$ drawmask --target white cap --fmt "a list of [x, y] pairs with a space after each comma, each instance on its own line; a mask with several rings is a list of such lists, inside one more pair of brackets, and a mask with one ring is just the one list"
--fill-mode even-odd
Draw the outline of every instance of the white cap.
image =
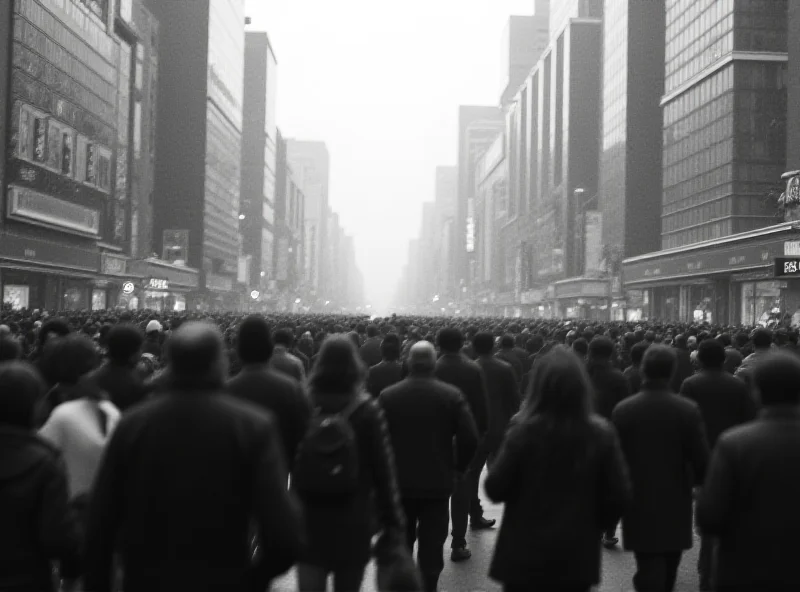
[[152, 320], [147, 324], [145, 332], [147, 333], [154, 332], [162, 332], [162, 326], [160, 322], [156, 320]]

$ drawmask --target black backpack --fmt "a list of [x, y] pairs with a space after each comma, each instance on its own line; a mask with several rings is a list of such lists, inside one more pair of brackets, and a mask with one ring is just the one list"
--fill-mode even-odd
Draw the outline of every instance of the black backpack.
[[350, 417], [362, 405], [369, 401], [369, 397], [360, 394], [340, 412], [333, 414], [325, 414], [317, 407], [314, 411], [306, 436], [299, 446], [291, 478], [292, 488], [302, 495], [309, 497], [327, 497], [352, 495], [358, 490], [359, 480], [359, 451], [355, 432], [350, 423]]

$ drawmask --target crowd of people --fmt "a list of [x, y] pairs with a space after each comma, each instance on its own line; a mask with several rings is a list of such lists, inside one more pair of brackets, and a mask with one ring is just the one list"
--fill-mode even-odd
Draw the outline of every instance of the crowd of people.
[[505, 505], [489, 573], [507, 591], [588, 591], [601, 580], [602, 547], [616, 548], [620, 523], [623, 548], [636, 556], [632, 584], [637, 592], [672, 592], [681, 558], [700, 532], [699, 590], [771, 592], [800, 590], [793, 562], [799, 551], [800, 506], [800, 352], [797, 332], [788, 327], [772, 329], [650, 322], [610, 323], [552, 320], [159, 313], [151, 311], [49, 312], [2, 310], [0, 322], [0, 590], [23, 592], [64, 589], [92, 592], [189, 590], [262, 591], [294, 567], [300, 592], [325, 591], [329, 576], [337, 592], [359, 591], [369, 561], [376, 559], [378, 591], [437, 591], [449, 535], [451, 562], [470, 561], [466, 532], [496, 527], [484, 514], [478, 493], [483, 472], [487, 498]]

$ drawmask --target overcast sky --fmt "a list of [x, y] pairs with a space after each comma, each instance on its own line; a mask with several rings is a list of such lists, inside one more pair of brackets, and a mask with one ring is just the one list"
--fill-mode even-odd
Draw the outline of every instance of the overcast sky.
[[458, 105], [463, 104], [497, 104], [500, 94], [501, 37], [509, 15], [533, 12], [534, 0], [407, 0], [398, 3], [385, 0], [247, 0], [250, 30], [267, 30], [278, 60], [278, 123], [285, 137], [326, 141], [331, 155], [330, 202], [345, 229], [355, 237], [358, 264], [364, 275], [367, 295], [374, 308], [382, 311], [394, 295], [400, 270], [406, 261], [408, 239], [418, 236], [423, 202], [434, 199], [435, 166], [456, 164]]

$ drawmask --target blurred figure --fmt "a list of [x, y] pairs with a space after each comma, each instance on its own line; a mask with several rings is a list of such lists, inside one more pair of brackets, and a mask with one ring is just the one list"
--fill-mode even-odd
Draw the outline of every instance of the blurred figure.
[[[435, 592], [441, 572], [444, 566], [443, 547], [448, 535], [449, 513], [449, 500], [457, 475], [466, 471], [478, 445], [477, 429], [465, 399], [458, 389], [435, 378], [436, 353], [433, 346], [426, 342], [418, 342], [409, 351], [409, 378], [384, 390], [380, 396], [380, 403], [385, 413], [397, 464], [399, 487], [406, 519], [406, 539], [410, 552], [418, 540], [418, 562], [425, 584], [425, 592]], [[511, 368], [507, 367], [512, 379]]]
[[435, 373], [437, 378], [458, 388], [466, 399], [476, 423], [481, 441], [476, 454], [465, 476], [457, 485], [451, 499], [451, 520], [452, 524], [451, 561], [462, 561], [471, 558], [471, 551], [467, 548], [466, 537], [468, 517], [473, 529], [492, 528], [496, 521], [483, 518], [483, 511], [478, 494], [479, 479], [486, 461], [486, 453], [482, 446], [488, 430], [488, 402], [485, 379], [479, 366], [461, 353], [463, 345], [463, 336], [460, 330], [453, 328], [446, 328], [439, 331], [438, 342], [442, 354], [437, 363]]
[[[732, 376], [724, 370], [725, 356], [724, 346], [716, 339], [706, 339], [699, 344], [698, 351], [699, 373], [686, 379], [681, 388], [681, 393], [698, 405], [703, 419], [709, 446], [712, 452], [720, 434], [733, 427], [753, 420], [756, 415], [756, 404], [746, 385]], [[711, 574], [714, 542], [707, 536], [701, 536], [701, 545], [698, 565], [701, 591], [711, 591]]]
[[269, 367], [269, 361], [273, 352], [273, 344], [268, 323], [262, 316], [253, 315], [246, 318], [239, 326], [237, 340], [238, 357], [243, 365], [241, 372], [227, 382], [226, 388], [231, 394], [256, 405], [274, 414], [277, 421], [285, 455], [285, 466], [291, 469], [299, 445], [306, 433], [312, 408], [300, 383]]
[[746, 357], [733, 375], [744, 381], [748, 388], [751, 388], [752, 377], [754, 369], [757, 365], [759, 361], [769, 353], [771, 349], [773, 336], [771, 330], [764, 328], [759, 328], [754, 331], [751, 339], [754, 350], [754, 352]]
[[557, 350], [542, 358], [537, 365], [527, 402], [509, 433], [485, 482], [486, 493], [494, 502], [506, 504], [489, 575], [503, 584], [504, 591], [588, 592], [600, 579], [601, 565], [600, 534], [618, 521], [630, 498], [630, 486], [625, 465], [615, 432], [607, 421], [591, 414], [591, 387], [585, 370], [577, 357], [565, 350]]
[[29, 360], [36, 365], [48, 388], [53, 387], [57, 381], [56, 372], [57, 356], [53, 356], [53, 351], [58, 340], [65, 337], [70, 334], [70, 328], [66, 321], [62, 319], [50, 319], [43, 323], [38, 331], [37, 340], [37, 344]]
[[631, 365], [624, 370], [623, 374], [628, 382], [631, 395], [632, 394], [638, 393], [641, 387], [642, 381], [641, 368], [641, 362], [646, 351], [651, 344], [646, 341], [634, 344], [630, 350], [630, 359]]
[[19, 342], [9, 335], [2, 335], [0, 338], [0, 363], [4, 362], [20, 360], [22, 357], [22, 348]]
[[150, 320], [146, 326], [145, 331], [145, 342], [142, 351], [149, 354], [153, 355], [156, 359], [160, 361], [162, 356], [162, 338], [163, 326], [158, 320]]
[[382, 361], [381, 345], [382, 343], [378, 329], [375, 325], [370, 324], [366, 329], [367, 339], [361, 347], [359, 351], [362, 361], [370, 368], [378, 364]]
[[632, 581], [637, 592], [672, 592], [683, 551], [692, 548], [692, 507], [694, 486], [702, 483], [708, 458], [708, 446], [704, 432], [701, 413], [696, 404], [673, 393], [670, 385], [676, 369], [676, 355], [671, 347], [652, 345], [645, 353], [641, 367], [644, 380], [641, 391], [618, 405], [613, 412], [613, 418], [629, 468], [634, 492], [633, 502], [623, 516], [623, 536], [625, 549], [634, 552], [638, 569]]
[[688, 343], [688, 337], [682, 334], [675, 337], [674, 346], [676, 357], [676, 368], [671, 383], [672, 392], [678, 393], [684, 380], [693, 374], [695, 369], [691, 360], [691, 352]]
[[[506, 334], [501, 337], [499, 345], [500, 347], [496, 357], [510, 365], [514, 373], [515, 379], [518, 385], [521, 385], [523, 374], [523, 366], [515, 350], [515, 339], [510, 335]], [[474, 347], [474, 339], [473, 341], [473, 349]], [[477, 351], [475, 353], [477, 358]]]
[[146, 391], [141, 374], [137, 370], [137, 366], [141, 358], [143, 339], [141, 332], [136, 326], [129, 324], [119, 324], [110, 329], [106, 339], [108, 360], [98, 369], [91, 374], [89, 379], [109, 396], [112, 403], [122, 412], [143, 401], [146, 395]]
[[[286, 491], [287, 475], [276, 424], [270, 415], [249, 404], [221, 394], [226, 373], [222, 336], [216, 327], [202, 323], [192, 322], [182, 325], [167, 342], [169, 367], [168, 391], [133, 410], [121, 420], [109, 446], [96, 481], [86, 544], [85, 590], [103, 592], [110, 589], [113, 550], [119, 548], [125, 568], [123, 589], [127, 592], [149, 592], [155, 590], [211, 590], [248, 591], [255, 585], [250, 548], [250, 519], [254, 520], [261, 538], [269, 547], [257, 558], [259, 575], [272, 578], [288, 570], [301, 552], [303, 528], [299, 508]], [[256, 582], [262, 590], [268, 585], [267, 579]]]
[[[325, 591], [328, 575], [333, 574], [335, 590], [341, 592], [359, 591], [366, 565], [370, 561], [372, 538], [375, 531], [374, 512], [377, 512], [384, 541], [402, 541], [405, 525], [400, 505], [392, 450], [382, 409], [362, 391], [366, 372], [354, 344], [347, 336], [333, 336], [324, 342], [314, 369], [309, 379], [309, 394], [315, 411], [308, 434], [301, 444], [292, 476], [292, 487], [302, 498], [306, 512], [309, 540], [308, 550], [298, 566], [298, 587], [301, 592]], [[331, 472], [325, 463], [331, 454], [341, 461], [336, 472]], [[381, 547], [390, 547], [390, 543], [384, 542]]]
[[743, 361], [743, 357], [739, 351], [733, 347], [731, 336], [726, 333], [722, 333], [716, 338], [724, 346], [725, 355], [724, 370], [730, 374], [734, 374]]
[[399, 361], [400, 351], [400, 344], [399, 339], [396, 334], [390, 334], [385, 336], [380, 346], [382, 361], [369, 369], [367, 377], [367, 390], [373, 397], [377, 398], [383, 390], [396, 383], [402, 379], [403, 367]]
[[45, 386], [33, 367], [18, 362], [0, 363], [0, 525], [0, 589], [16, 592], [50, 592], [54, 590], [51, 561], [61, 561], [61, 577], [72, 581], [80, 575], [80, 541], [76, 525], [68, 508], [69, 496], [66, 470], [57, 449], [35, 435], [36, 408], [44, 394]]
[[587, 359], [589, 351], [589, 347], [588, 342], [582, 337], [577, 339], [572, 343], [571, 348], [574, 353], [579, 357], [579, 359], [585, 363]]
[[719, 538], [714, 589], [723, 592], [788, 592], [800, 589], [800, 575], [796, 566], [800, 543], [797, 533], [800, 528], [800, 475], [797, 470], [800, 459], [800, 362], [794, 354], [778, 352], [764, 355], [754, 370], [753, 381], [763, 408], [757, 420], [723, 433], [717, 440], [707, 478], [697, 504], [697, 522], [702, 532]]
[[276, 371], [284, 374], [296, 380], [300, 383], [305, 383], [305, 370], [302, 362], [289, 351], [292, 347], [294, 339], [293, 333], [286, 329], [281, 329], [275, 332], [273, 339], [273, 349], [269, 364], [272, 369]]

